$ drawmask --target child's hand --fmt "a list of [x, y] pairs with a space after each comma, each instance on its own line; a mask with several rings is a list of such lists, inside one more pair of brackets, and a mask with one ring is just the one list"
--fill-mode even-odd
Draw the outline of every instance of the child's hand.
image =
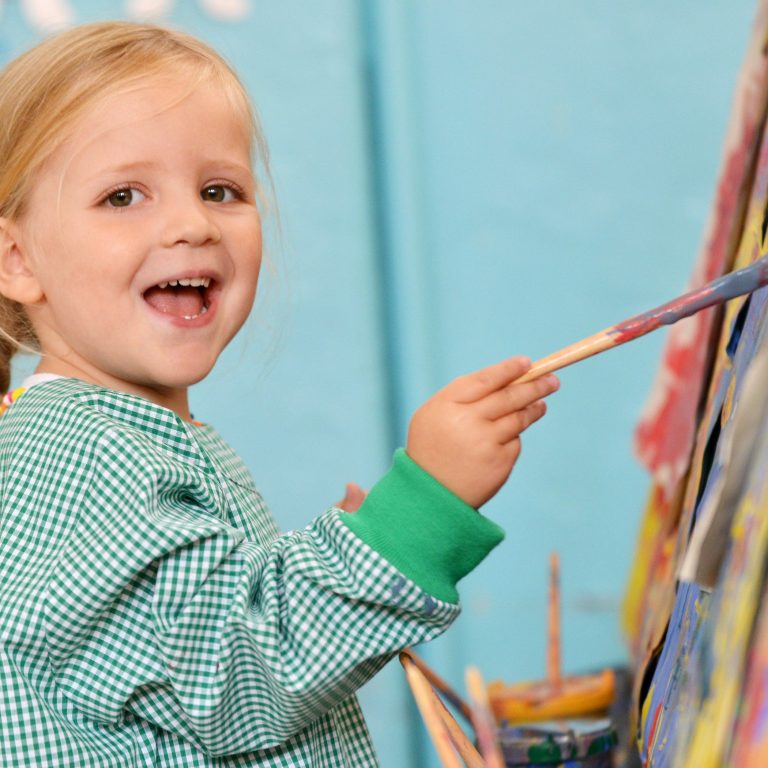
[[347, 483], [345, 487], [345, 496], [333, 506], [348, 512], [354, 512], [358, 510], [366, 496], [366, 492], [358, 485], [354, 483]]
[[456, 379], [438, 392], [418, 409], [412, 418], [409, 428], [406, 450], [411, 459], [468, 504], [477, 508], [493, 497], [507, 479], [522, 449], [519, 434], [544, 415], [546, 408], [542, 398], [559, 389], [559, 380], [552, 374], [521, 384], [513, 383], [531, 367], [531, 361], [523, 357], [515, 357]]

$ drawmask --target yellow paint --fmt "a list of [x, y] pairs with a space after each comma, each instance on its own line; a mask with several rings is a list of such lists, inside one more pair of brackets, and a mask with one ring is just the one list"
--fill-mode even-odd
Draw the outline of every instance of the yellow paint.
[[733, 408], [733, 401], [737, 383], [736, 376], [732, 376], [724, 398], [721, 417], [721, 425], [724, 426], [726, 422], [730, 420]]
[[655, 682], [651, 684], [651, 685], [641, 709], [641, 727], [640, 729], [641, 733], [645, 732], [648, 713], [650, 707], [650, 703], [653, 698], [656, 686]]
[[[729, 567], [721, 581], [722, 596], [716, 623], [712, 649], [712, 673], [709, 683], [709, 696], [702, 704], [694, 726], [692, 737], [680, 764], [682, 768], [719, 768], [724, 762], [725, 752], [737, 713], [749, 645], [762, 586], [762, 568], [768, 545], [768, 499], [757, 499], [748, 493], [740, 503], [731, 532], [733, 549], [738, 555], [727, 562]], [[764, 495], [765, 488], [759, 490]]]
[[652, 558], [657, 548], [657, 543], [662, 530], [662, 520], [657, 500], [658, 495], [652, 490], [645, 509], [626, 592], [622, 608], [622, 627], [631, 645], [635, 645], [641, 631], [641, 609], [647, 595], [647, 588], [651, 573]]
[[564, 677], [559, 689], [554, 689], [545, 681], [528, 682], [506, 685], [499, 681], [493, 681], [488, 686], [488, 695], [491, 707], [498, 720], [505, 719], [511, 723], [580, 717], [606, 711], [613, 701], [615, 690], [615, 676], [612, 669], [606, 669], [596, 675]]
[[[759, 603], [763, 563], [768, 552], [768, 501], [766, 489], [753, 489], [757, 497], [742, 498], [731, 531], [732, 546], [737, 554], [736, 562], [729, 560], [721, 577], [722, 595], [712, 641], [713, 670], [708, 685], [709, 696], [702, 702], [695, 699], [700, 693], [683, 684], [676, 730], [676, 768], [719, 768], [725, 764], [725, 754], [736, 718], [756, 608]], [[726, 351], [735, 319], [746, 298], [727, 302], [723, 310], [723, 322], [716, 340], [711, 376], [708, 381], [703, 416], [698, 425], [692, 457], [682, 496], [663, 510], [657, 505], [653, 489], [646, 507], [623, 609], [623, 626], [640, 660], [648, 649], [641, 635], [647, 635], [649, 626], [664, 626], [668, 617], [667, 595], [679, 562], [688, 547], [688, 538], [715, 402], [724, 374], [730, 370], [731, 361]], [[765, 190], [754, 188], [751, 194], [732, 270], [747, 267], [761, 254]], [[641, 734], [646, 733], [654, 713], [650, 709], [656, 687], [654, 683], [641, 706]], [[732, 379], [724, 399], [721, 420], [725, 426], [732, 417], [735, 383]], [[676, 547], [660, 573], [652, 572], [657, 556], [670, 541]], [[768, 755], [755, 751], [755, 758], [737, 768], [765, 768], [768, 764]], [[658, 744], [648, 744], [648, 767], [652, 767], [656, 749], [660, 753], [668, 747], [660, 738]], [[701, 619], [706, 606], [697, 601], [695, 608], [697, 620]], [[661, 730], [663, 710], [653, 736], [656, 741]]]

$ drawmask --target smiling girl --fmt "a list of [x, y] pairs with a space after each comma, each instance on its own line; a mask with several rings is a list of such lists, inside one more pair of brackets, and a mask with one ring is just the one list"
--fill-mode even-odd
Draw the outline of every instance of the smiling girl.
[[207, 46], [183, 34], [145, 25], [103, 22], [62, 33], [15, 60], [0, 75], [0, 332], [3, 338], [0, 384], [8, 388], [10, 356], [23, 347], [41, 353], [37, 373], [5, 398], [0, 427], [0, 761], [3, 766], [363, 766], [377, 763], [353, 692], [404, 646], [430, 639], [448, 627], [459, 611], [456, 585], [503, 537], [500, 529], [476, 510], [504, 484], [520, 452], [520, 433], [545, 413], [542, 398], [558, 388], [555, 377], [514, 385], [530, 362], [516, 357], [451, 382], [413, 415], [406, 449], [396, 452], [392, 467], [354, 513], [332, 507], [303, 530], [281, 536], [246, 468], [213, 428], [190, 421], [187, 388], [205, 377], [252, 310], [261, 260], [261, 224], [255, 160], [265, 161], [263, 143], [245, 92], [231, 69]]

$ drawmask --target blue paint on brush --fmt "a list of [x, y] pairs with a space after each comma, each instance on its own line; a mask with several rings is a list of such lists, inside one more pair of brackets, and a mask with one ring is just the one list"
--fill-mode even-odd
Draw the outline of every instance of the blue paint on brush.
[[654, 309], [631, 318], [615, 326], [609, 331], [609, 335], [618, 337], [617, 343], [624, 343], [647, 333], [663, 325], [669, 325], [709, 307], [715, 306], [738, 296], [750, 293], [768, 284], [768, 255], [764, 255], [749, 266], [716, 279], [699, 289], [687, 293]]

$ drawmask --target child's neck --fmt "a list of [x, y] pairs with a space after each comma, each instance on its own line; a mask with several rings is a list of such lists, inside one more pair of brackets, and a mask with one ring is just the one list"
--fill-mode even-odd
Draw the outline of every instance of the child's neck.
[[35, 374], [48, 373], [71, 378], [76, 378], [100, 386], [145, 398], [155, 404], [173, 411], [183, 420], [191, 421], [187, 387], [175, 388], [158, 388], [145, 386], [137, 383], [123, 380], [101, 371], [92, 371], [73, 366], [65, 361], [43, 357], [35, 370]]

